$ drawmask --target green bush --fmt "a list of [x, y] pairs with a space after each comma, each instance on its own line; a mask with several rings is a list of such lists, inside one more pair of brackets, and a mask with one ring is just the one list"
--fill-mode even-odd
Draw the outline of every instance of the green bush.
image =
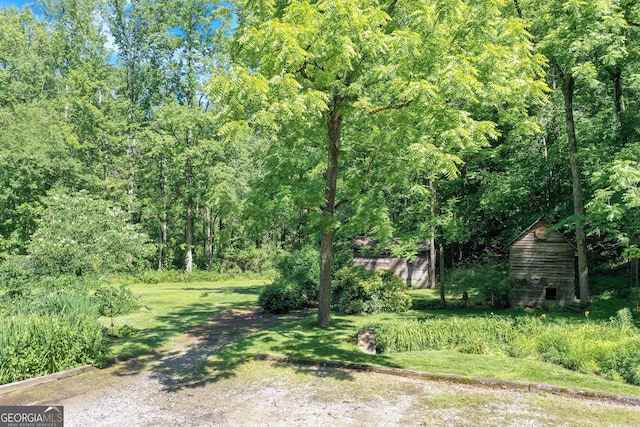
[[507, 344], [511, 336], [513, 328], [513, 322], [509, 319], [494, 317], [484, 318], [463, 318], [415, 320], [399, 320], [369, 326], [376, 330], [376, 345], [383, 352], [395, 352], [433, 350], [449, 350], [472, 354], [492, 354], [505, 355]]
[[125, 278], [128, 280], [133, 280], [148, 284], [167, 283], [185, 283], [208, 282], [236, 279], [262, 279], [270, 276], [269, 272], [261, 273], [233, 271], [227, 271], [223, 272], [203, 270], [196, 270], [189, 273], [182, 270], [145, 270], [139, 274]]
[[301, 290], [297, 285], [282, 279], [279, 279], [263, 288], [258, 299], [258, 305], [265, 311], [270, 313], [279, 314], [286, 313], [292, 310], [298, 309], [303, 307], [304, 301]]
[[133, 293], [128, 286], [122, 284], [118, 287], [112, 286], [104, 286], [96, 289], [92, 299], [96, 305], [98, 314], [105, 316], [125, 314], [139, 310], [141, 307], [140, 298]]
[[0, 263], [0, 290], [4, 290], [6, 295], [10, 297], [23, 295], [29, 293], [31, 285], [34, 279], [34, 271], [31, 265], [30, 257], [26, 256], [13, 256], [8, 258]]
[[368, 270], [361, 266], [344, 267], [337, 272], [332, 293], [332, 303], [339, 312], [346, 314], [385, 312], [402, 312], [411, 309], [411, 297], [406, 286], [399, 277], [388, 271], [381, 271], [377, 272]]
[[274, 265], [279, 277], [288, 282], [295, 284], [301, 293], [301, 297], [308, 302], [318, 301], [319, 291], [320, 263], [320, 255], [318, 251], [310, 246], [299, 250], [282, 254], [276, 258]]
[[46, 200], [47, 207], [43, 214], [40, 225], [32, 236], [28, 249], [34, 268], [39, 275], [49, 275], [54, 276], [68, 274], [82, 275], [89, 273], [133, 273], [143, 269], [153, 252], [153, 246], [137, 224], [131, 224], [127, 213], [108, 201], [95, 198], [84, 191], [73, 195], [63, 194], [52, 194]]
[[259, 248], [251, 247], [240, 249], [231, 249], [224, 253], [218, 269], [221, 273], [238, 271], [242, 273], [254, 273], [262, 275], [272, 273], [274, 266], [273, 261], [277, 256], [280, 250], [273, 246], [266, 245]]
[[510, 286], [508, 274], [508, 270], [506, 264], [498, 264], [494, 263], [488, 264], [479, 263], [471, 266], [457, 268], [451, 271], [447, 276], [445, 280], [445, 288], [447, 293], [457, 295], [461, 295], [466, 291], [471, 298], [483, 298], [490, 306], [498, 308], [504, 308], [509, 306], [509, 298]]

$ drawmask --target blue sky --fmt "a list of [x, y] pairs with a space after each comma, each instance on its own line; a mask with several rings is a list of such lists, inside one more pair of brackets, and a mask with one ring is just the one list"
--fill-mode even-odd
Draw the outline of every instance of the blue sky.
[[15, 6], [19, 8], [21, 8], [25, 3], [29, 3], [32, 1], [30, 0], [0, 0], [0, 7], [8, 7]]

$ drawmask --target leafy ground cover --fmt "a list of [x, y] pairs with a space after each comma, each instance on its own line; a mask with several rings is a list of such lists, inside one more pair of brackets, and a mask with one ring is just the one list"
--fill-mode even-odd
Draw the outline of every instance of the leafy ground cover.
[[[493, 354], [466, 354], [454, 351], [439, 350], [404, 352], [368, 355], [360, 351], [356, 344], [357, 330], [375, 323], [388, 322], [399, 319], [468, 318], [490, 314], [492, 309], [481, 306], [467, 309], [451, 308], [447, 310], [412, 310], [403, 314], [384, 313], [372, 315], [334, 315], [331, 327], [318, 328], [316, 315], [286, 323], [250, 336], [209, 357], [208, 369], [228, 374], [242, 366], [255, 354], [263, 353], [374, 364], [437, 373], [490, 378], [514, 381], [543, 383], [566, 387], [589, 389], [614, 393], [640, 396], [640, 387], [609, 380], [593, 375], [576, 372], [548, 363]], [[149, 352], [185, 334], [187, 330], [206, 322], [213, 313], [255, 306], [260, 291], [267, 281], [253, 280], [249, 281], [234, 281], [185, 283], [134, 284], [130, 287], [141, 299], [146, 308], [139, 312], [113, 318], [114, 328], [126, 325], [135, 332], [130, 336], [115, 340], [110, 344], [113, 355], [129, 357]], [[550, 322], [560, 319], [565, 322], [578, 324], [586, 320], [584, 313], [559, 310], [529, 313], [521, 310], [495, 311], [494, 316], [544, 317]], [[595, 322], [608, 319], [619, 305], [608, 299], [592, 304], [589, 322]], [[438, 298], [432, 290], [413, 290], [414, 300]], [[111, 317], [101, 319], [105, 326], [110, 327]]]

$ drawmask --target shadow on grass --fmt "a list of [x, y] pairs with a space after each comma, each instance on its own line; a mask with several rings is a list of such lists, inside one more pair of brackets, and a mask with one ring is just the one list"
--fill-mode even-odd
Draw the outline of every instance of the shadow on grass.
[[151, 376], [159, 381], [165, 391], [175, 392], [185, 388], [196, 388], [233, 376], [238, 366], [252, 359], [247, 352], [251, 344], [250, 336], [286, 322], [291, 322], [310, 315], [310, 311], [302, 311], [280, 316], [268, 314], [255, 310], [244, 310], [234, 309], [211, 315], [208, 321], [188, 330], [186, 338], [182, 342], [178, 341], [176, 348], [164, 356], [151, 367]]
[[212, 314], [223, 312], [235, 309], [246, 308], [247, 304], [243, 302], [239, 303], [218, 303], [214, 305], [202, 302], [194, 304], [155, 318], [160, 324], [151, 328], [146, 328], [134, 335], [114, 342], [122, 347], [115, 359], [126, 360], [125, 364], [116, 371], [117, 375], [134, 375], [147, 368], [150, 363], [158, 360], [162, 357], [161, 348], [165, 345], [190, 329], [195, 328], [208, 321]]
[[[158, 381], [165, 392], [176, 392], [184, 389], [202, 387], [218, 381], [234, 377], [239, 367], [255, 359], [255, 355], [261, 353], [284, 355], [295, 359], [293, 364], [287, 364], [301, 374], [333, 377], [346, 380], [352, 378], [352, 371], [340, 371], [330, 366], [310, 366], [310, 360], [337, 360], [357, 364], [378, 364], [394, 366], [384, 355], [367, 355], [356, 348], [357, 326], [353, 319], [341, 316], [334, 319], [330, 327], [322, 328], [318, 326], [315, 310], [306, 310], [283, 315], [271, 315], [236, 304], [215, 307], [217, 312], [211, 314], [211, 305], [193, 304], [160, 317], [163, 326], [147, 330], [145, 336], [131, 342], [132, 346], [138, 345], [140, 349], [153, 349], [125, 363], [116, 371], [116, 375], [135, 375], [147, 370], [150, 376]], [[163, 351], [156, 349], [170, 340], [171, 344]]]
[[263, 285], [249, 286], [239, 286], [232, 284], [227, 285], [229, 286], [203, 287], [182, 287], [178, 289], [185, 291], [193, 291], [204, 292], [212, 294], [230, 294], [253, 295], [258, 295], [263, 287]]
[[245, 339], [223, 350], [210, 360], [209, 366], [216, 380], [232, 377], [238, 366], [254, 358], [257, 353], [280, 355], [288, 357], [288, 362], [273, 362], [277, 365], [286, 364], [300, 373], [317, 376], [333, 376], [339, 379], [347, 380], [353, 378], [353, 372], [349, 370], [336, 370], [335, 366], [324, 362], [341, 361], [354, 365], [359, 364], [380, 365], [397, 367], [387, 356], [366, 354], [356, 347], [358, 326], [354, 320], [346, 317], [334, 318], [330, 327], [323, 328], [318, 326], [316, 314], [297, 321], [288, 322], [276, 327], [263, 331]]

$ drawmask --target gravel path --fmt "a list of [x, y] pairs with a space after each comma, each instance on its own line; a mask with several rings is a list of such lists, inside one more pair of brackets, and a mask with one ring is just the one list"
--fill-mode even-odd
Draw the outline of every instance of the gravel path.
[[370, 373], [308, 367], [286, 366], [265, 362], [247, 362], [222, 375], [207, 364], [207, 357], [242, 336], [280, 323], [283, 319], [250, 311], [234, 310], [212, 316], [210, 322], [195, 329], [163, 351], [116, 364], [108, 369], [96, 370], [80, 375], [10, 393], [0, 396], [0, 405], [64, 405], [66, 426], [317, 426], [321, 425], [340, 426], [565, 426], [640, 425], [640, 409], [556, 396], [432, 382]]

